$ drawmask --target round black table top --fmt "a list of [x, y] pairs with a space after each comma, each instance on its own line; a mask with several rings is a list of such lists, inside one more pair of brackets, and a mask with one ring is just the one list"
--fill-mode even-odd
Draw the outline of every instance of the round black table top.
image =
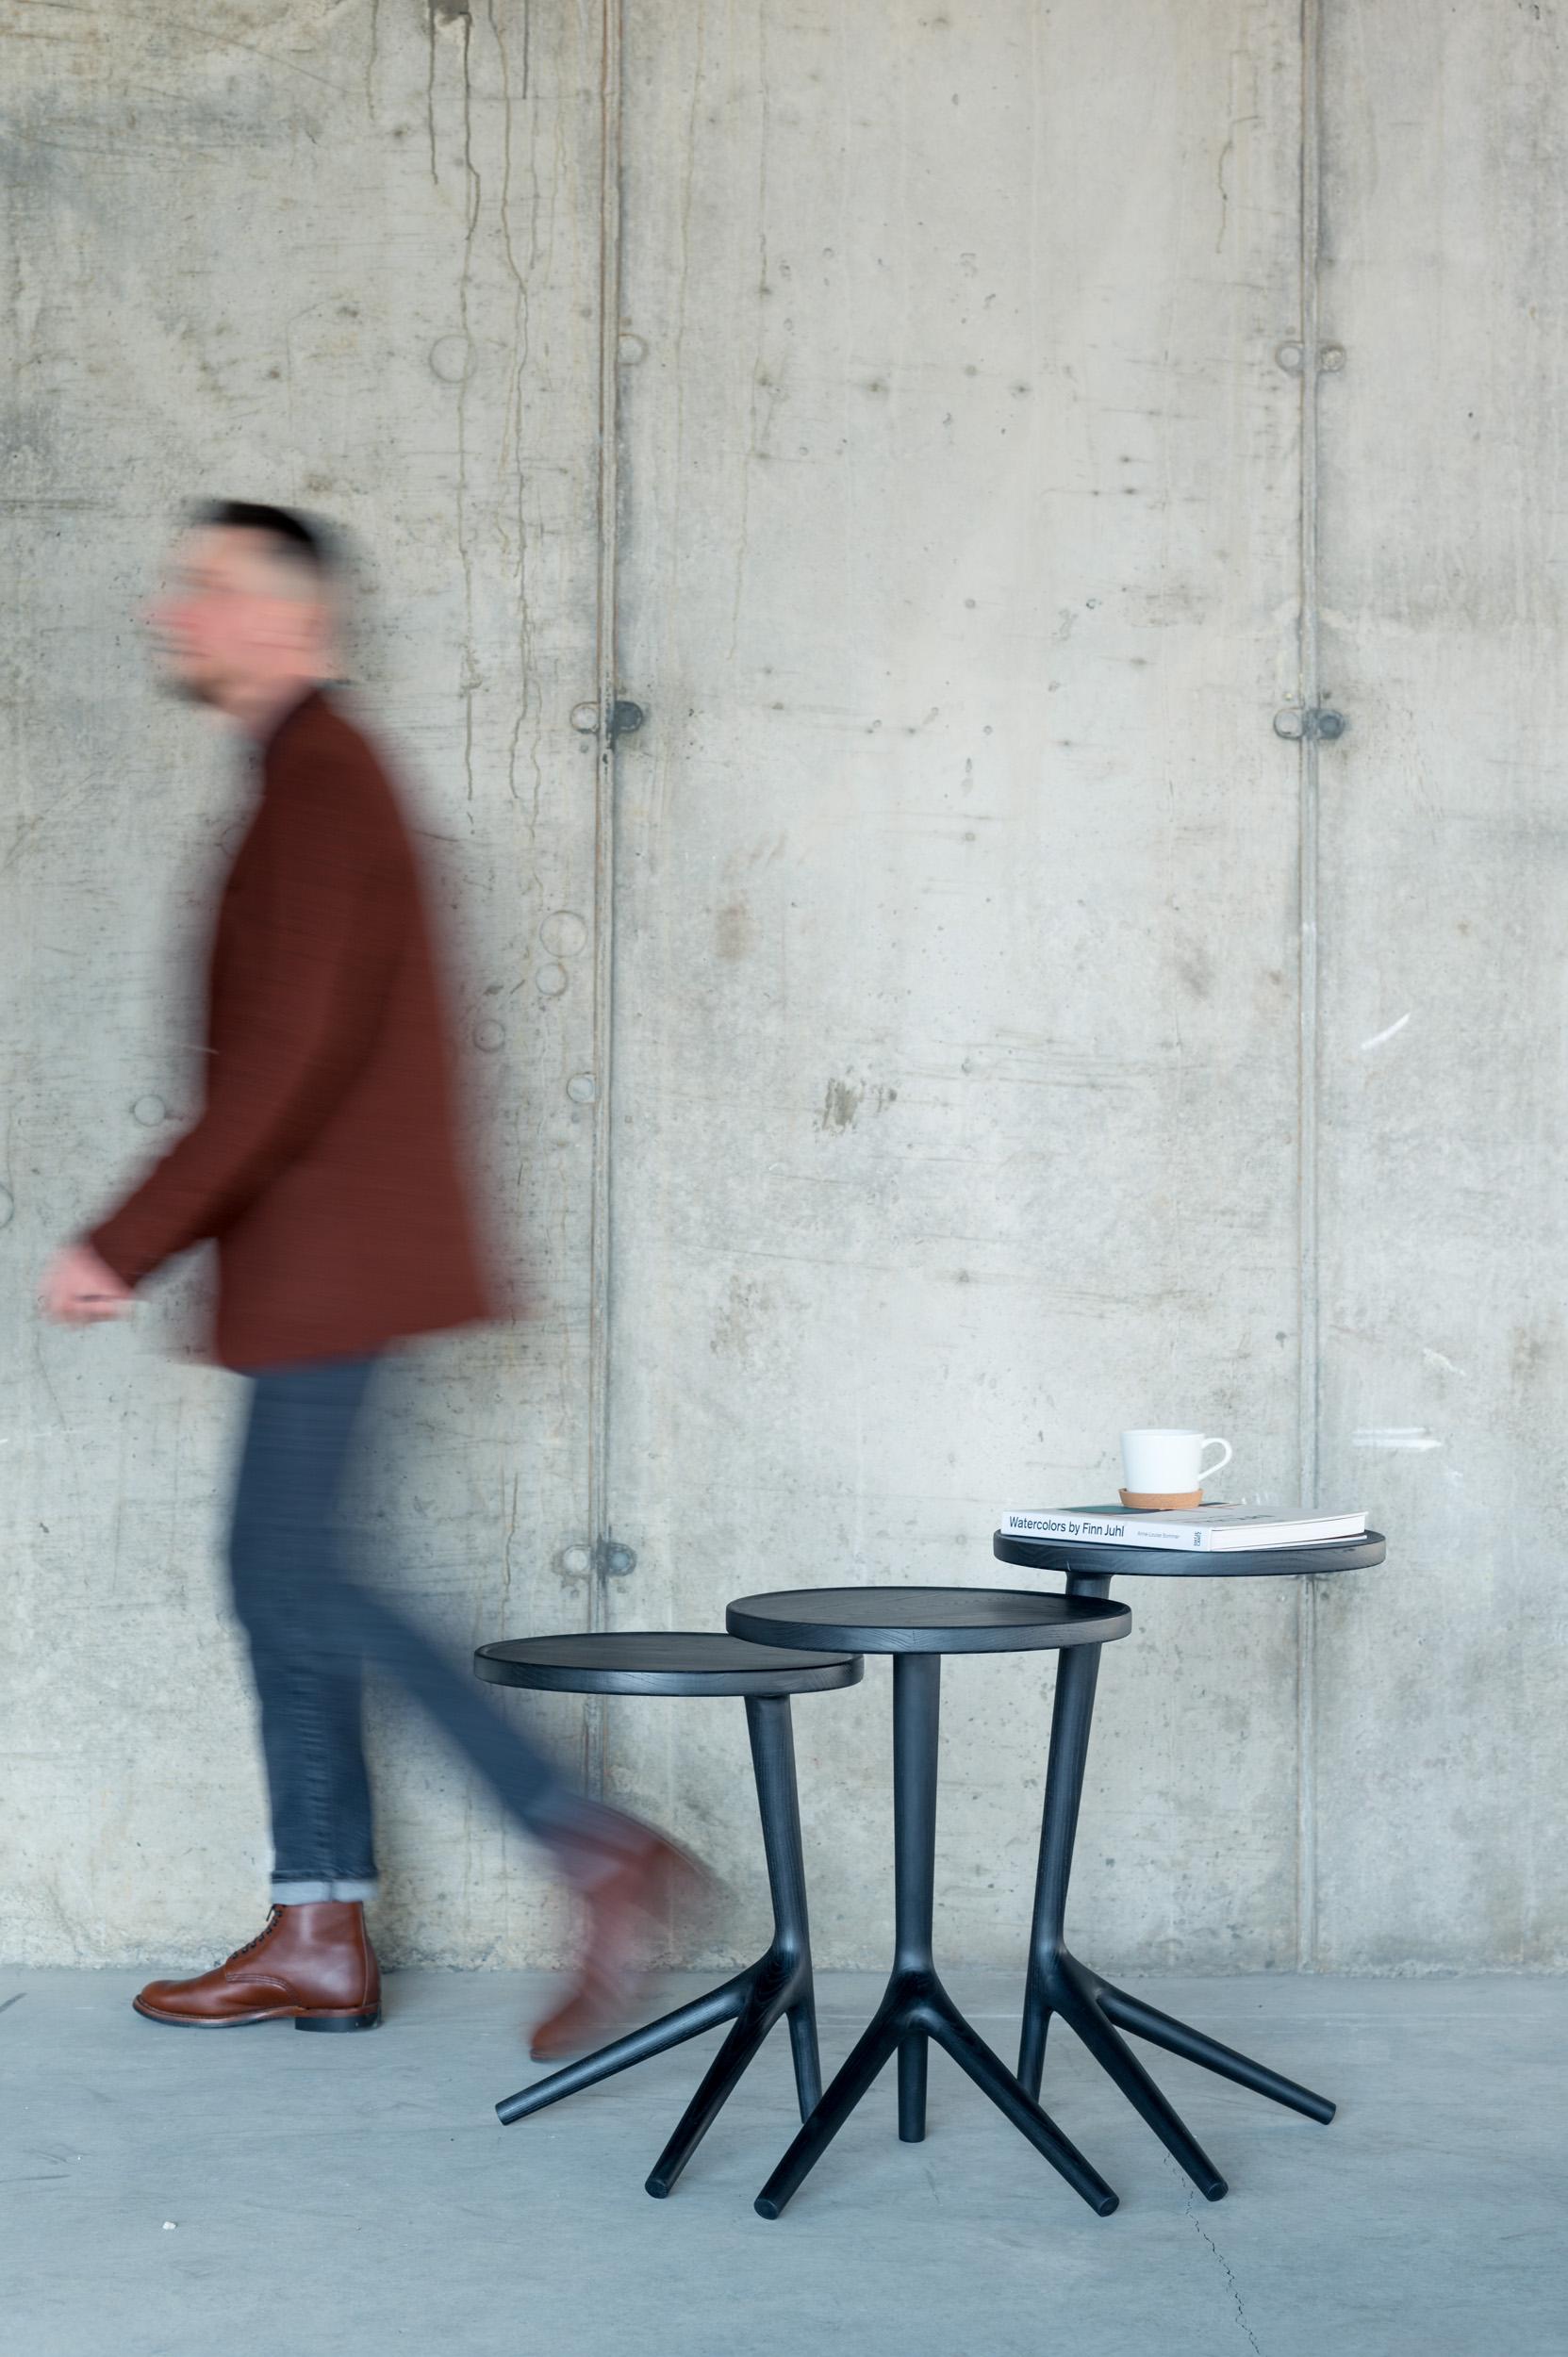
[[1127, 1636], [1131, 1622], [1129, 1608], [1110, 1602], [997, 1589], [913, 1586], [809, 1589], [754, 1595], [736, 1600], [727, 1607], [726, 1624], [735, 1636], [779, 1645], [845, 1645], [860, 1652], [897, 1654], [948, 1654], [1045, 1649], [1107, 1641]]
[[846, 1688], [862, 1680], [864, 1662], [844, 1651], [784, 1651], [714, 1631], [691, 1632], [576, 1633], [489, 1643], [475, 1650], [473, 1668], [482, 1680], [537, 1690], [690, 1696], [781, 1696]]
[[1325, 1541], [1288, 1548], [1224, 1551], [1146, 1548], [1033, 1540], [997, 1532], [993, 1538], [995, 1558], [1011, 1565], [1081, 1575], [1197, 1578], [1287, 1576], [1336, 1573], [1375, 1567], [1386, 1558], [1386, 1542], [1382, 1535], [1369, 1530], [1362, 1539]]

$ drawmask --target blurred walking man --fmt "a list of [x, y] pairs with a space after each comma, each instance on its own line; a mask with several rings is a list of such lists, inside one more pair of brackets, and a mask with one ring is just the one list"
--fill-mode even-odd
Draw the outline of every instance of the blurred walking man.
[[249, 1399], [229, 1544], [233, 1604], [249, 1640], [270, 1793], [274, 1855], [271, 1916], [258, 1937], [197, 1979], [153, 1982], [134, 2002], [150, 2020], [217, 2028], [291, 2017], [302, 2029], [369, 2029], [380, 2019], [379, 1972], [362, 1913], [376, 1886], [371, 1802], [360, 1736], [361, 1663], [381, 1662], [415, 1694], [582, 1893], [588, 1927], [579, 1974], [566, 2003], [533, 2032], [534, 2055], [550, 2059], [594, 2045], [628, 1995], [636, 1925], [695, 1871], [660, 1835], [569, 1788], [501, 1717], [478, 1685], [345, 1567], [337, 1534], [337, 1508], [381, 1354], [404, 1338], [464, 1326], [490, 1310], [463, 1180], [438, 983], [411, 840], [375, 750], [322, 689], [335, 668], [336, 554], [320, 529], [283, 510], [227, 502], [205, 511], [182, 549], [175, 585], [152, 614], [170, 683], [228, 720], [251, 746], [259, 776], [253, 817], [220, 899], [208, 974], [206, 1099], [193, 1125], [91, 1234], [60, 1251], [44, 1278], [44, 1309], [68, 1325], [122, 1315], [140, 1280], [188, 1245], [215, 1239], [220, 1277], [214, 1356], [247, 1378]]

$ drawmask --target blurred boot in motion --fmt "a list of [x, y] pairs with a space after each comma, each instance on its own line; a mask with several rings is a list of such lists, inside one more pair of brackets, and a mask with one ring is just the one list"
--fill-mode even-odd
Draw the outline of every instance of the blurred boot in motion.
[[588, 2052], [605, 2041], [632, 2010], [640, 1984], [637, 1949], [647, 1927], [666, 1918], [674, 1905], [688, 1908], [700, 1898], [710, 1879], [698, 1862], [656, 1832], [638, 1826], [635, 1845], [622, 1852], [586, 1853], [566, 1869], [580, 1889], [587, 1920], [574, 1984], [565, 2001], [534, 2027], [529, 2051], [536, 2061], [552, 2061]]

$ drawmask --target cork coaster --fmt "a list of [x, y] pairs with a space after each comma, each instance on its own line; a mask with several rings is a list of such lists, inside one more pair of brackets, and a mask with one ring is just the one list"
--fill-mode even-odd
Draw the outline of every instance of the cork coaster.
[[1182, 1493], [1138, 1493], [1121, 1488], [1119, 1494], [1123, 1505], [1130, 1509], [1166, 1509], [1199, 1507], [1202, 1502], [1202, 1490]]

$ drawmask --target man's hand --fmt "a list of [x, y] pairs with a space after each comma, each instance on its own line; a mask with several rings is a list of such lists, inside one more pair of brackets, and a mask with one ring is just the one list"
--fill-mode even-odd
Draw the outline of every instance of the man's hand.
[[124, 1316], [134, 1305], [134, 1294], [88, 1244], [74, 1244], [58, 1251], [44, 1273], [40, 1301], [46, 1316], [62, 1325], [79, 1326]]

